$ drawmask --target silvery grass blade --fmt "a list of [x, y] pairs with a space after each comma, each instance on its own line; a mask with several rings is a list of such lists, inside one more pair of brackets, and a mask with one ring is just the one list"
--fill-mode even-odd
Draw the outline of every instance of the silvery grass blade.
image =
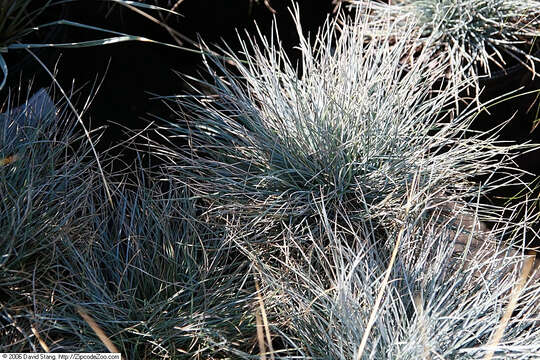
[[[178, 16], [183, 16], [174, 10], [180, 5], [178, 4], [174, 4], [176, 5], [170, 8], [151, 4], [147, 4], [143, 2], [137, 1], [115, 0], [105, 0], [124, 6], [129, 6], [135, 8], [155, 10]], [[71, 1], [77, 1], [73, 0]]]
[[59, 259], [47, 277], [55, 289], [55, 299], [39, 299], [33, 319], [41, 330], [41, 336], [54, 352], [105, 352], [106, 348], [76, 311], [80, 307], [92, 318], [118, 350], [127, 358], [228, 358], [248, 357], [250, 342], [255, 335], [252, 306], [253, 298], [248, 286], [249, 262], [223, 243], [223, 231], [197, 217], [193, 201], [184, 187], [168, 186], [166, 190], [152, 177], [167, 178], [167, 174], [150, 173], [136, 165], [129, 179], [109, 180], [114, 189], [115, 207], [103, 201], [104, 189], [96, 186], [83, 203], [88, 215], [80, 232], [65, 234], [59, 245]]
[[[63, 25], [70, 26], [112, 34], [117, 36], [106, 38], [86, 41], [82, 41], [67, 43], [45, 43], [41, 44], [37, 43], [15, 43], [9, 44], [0, 48], [0, 52], [6, 52], [10, 50], [35, 49], [38, 48], [79, 48], [100, 46], [130, 41], [148, 42], [178, 49], [190, 52], [200, 53], [200, 50], [196, 50], [169, 43], [153, 40], [145, 37], [126, 34], [76, 22], [65, 20], [56, 21], [41, 25], [35, 28], [35, 30], [52, 26], [56, 26]], [[7, 78], [8, 72], [8, 68], [6, 63], [0, 53], [0, 64], [3, 74], [3, 79], [0, 85], [0, 89], [3, 88]]]
[[[52, 270], [58, 258], [59, 242], [66, 232], [77, 232], [82, 227], [81, 216], [84, 212], [84, 199], [92, 189], [92, 180], [96, 164], [91, 155], [91, 146], [77, 128], [77, 121], [64, 102], [53, 102], [46, 89], [41, 89], [16, 109], [12, 104], [14, 100], [10, 97], [6, 102], [0, 120], [0, 190], [2, 194], [0, 202], [0, 285], [2, 290], [1, 311], [3, 320], [1, 325], [2, 351], [14, 350], [29, 344], [24, 339], [33, 334], [28, 327], [28, 318], [21, 318], [19, 311], [31, 310], [36, 298], [50, 297], [54, 289], [44, 279]], [[94, 132], [90, 134], [95, 141], [99, 140], [98, 134]]]
[[[439, 60], [447, 67], [446, 76], [451, 81], [459, 81], [465, 77], [491, 76], [492, 72], [507, 69], [509, 60], [524, 65], [534, 76], [539, 60], [536, 39], [540, 34], [540, 2], [536, 0], [519, 1], [511, 0], [425, 0], [420, 1], [409, 0], [385, 2], [357, 0], [348, 0], [353, 8], [375, 24], [382, 22], [389, 18], [410, 17], [416, 23], [417, 31], [423, 35], [410, 46], [429, 46], [441, 55]], [[396, 30], [395, 37], [402, 37], [401, 30]], [[378, 36], [376, 32], [372, 32], [374, 37]]]
[[74, 48], [98, 46], [128, 41], [135, 41], [148, 42], [179, 49], [187, 51], [192, 51], [199, 52], [192, 49], [185, 48], [177, 45], [171, 44], [150, 39], [145, 37], [126, 34], [124, 33], [101, 28], [77, 22], [66, 20], [59, 20], [48, 23], [38, 26], [36, 30], [52, 26], [63, 25], [76, 27], [116, 35], [115, 37], [86, 41], [68, 43], [30, 44], [18, 43], [7, 45], [4, 50], [6, 51], [11, 50], [25, 49], [49, 47], [68, 48]]
[[[173, 5], [169, 3], [170, 9], [157, 6], [154, 5], [131, 1], [115, 0], [110, 0], [123, 6], [134, 12], [163, 27], [168, 32], [178, 45], [182, 45], [185, 41], [197, 49], [202, 50], [200, 43], [194, 41], [189, 38], [168, 25], [166, 22], [171, 15], [182, 16], [176, 10], [184, 0], [178, 1]], [[159, 19], [151, 15], [146, 11], [140, 9], [147, 9], [156, 10], [161, 14]], [[167, 16], [161, 16], [165, 12]]]

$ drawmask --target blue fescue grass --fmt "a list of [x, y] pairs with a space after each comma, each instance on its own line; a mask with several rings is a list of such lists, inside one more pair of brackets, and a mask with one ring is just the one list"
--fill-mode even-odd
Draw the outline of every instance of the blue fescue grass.
[[[481, 134], [467, 130], [481, 108], [451, 109], [457, 93], [475, 80], [456, 82], [453, 86], [432, 91], [446, 68], [426, 45], [413, 62], [405, 63], [410, 43], [416, 41], [415, 24], [389, 21], [379, 25], [377, 42], [372, 35], [373, 25], [360, 16], [327, 23], [312, 44], [303, 34], [296, 11], [301, 55], [300, 65], [291, 63], [281, 46], [277, 32], [269, 39], [245, 43], [242, 56], [229, 52], [230, 62], [226, 64], [219, 59], [207, 58], [213, 81], [203, 83], [210, 94], [177, 97], [179, 121], [165, 126], [188, 145], [180, 149], [156, 148], [163, 158], [177, 164], [168, 166], [177, 184], [187, 185], [204, 204], [201, 211], [229, 229], [229, 240], [257, 265], [264, 296], [262, 301], [271, 320], [267, 332], [273, 335], [281, 350], [266, 341], [273, 357], [326, 358], [411, 358], [483, 357], [493, 329], [499, 323], [525, 254], [509, 249], [509, 243], [518, 244], [520, 231], [531, 227], [530, 218], [519, 224], [505, 217], [505, 208], [477, 203], [480, 196], [504, 183], [520, 184], [520, 175], [512, 175], [514, 155], [528, 147], [497, 142], [497, 129]], [[494, 353], [505, 358], [526, 358], [538, 352], [539, 333], [534, 326], [540, 299], [537, 285], [530, 282], [524, 291], [528, 294], [520, 315]], [[509, 172], [502, 179], [473, 183], [472, 177], [491, 174], [496, 171]], [[481, 226], [480, 220], [496, 218], [499, 222], [492, 230]], [[500, 239], [508, 233], [515, 234], [505, 243]], [[425, 333], [425, 343], [420, 342], [419, 328]], [[404, 39], [393, 36], [399, 28]]]
[[[121, 172], [108, 171], [112, 157], [106, 152], [96, 157], [92, 145], [98, 134], [79, 134], [80, 115], [72, 105], [24, 126], [11, 111], [3, 121], [0, 178], [3, 193], [0, 223], [8, 241], [2, 242], [0, 351], [121, 352], [126, 358], [223, 359], [392, 359], [482, 358], [527, 359], [539, 354], [540, 271], [523, 272], [532, 261], [526, 251], [532, 221], [539, 216], [529, 193], [513, 208], [482, 204], [481, 197], [499, 186], [523, 182], [512, 159], [532, 146], [507, 144], [497, 141], [498, 128], [482, 134], [467, 129], [484, 105], [454, 110], [455, 96], [476, 79], [461, 80], [448, 87], [435, 87], [446, 68], [427, 46], [407, 62], [410, 42], [418, 38], [414, 23], [388, 22], [378, 25], [378, 39], [372, 37], [373, 24], [360, 17], [329, 20], [313, 40], [302, 35], [298, 9], [293, 10], [300, 39], [300, 63], [292, 64], [281, 46], [277, 30], [271, 37], [243, 43], [243, 53], [226, 52], [226, 57], [206, 55], [211, 81], [201, 82], [207, 92], [176, 97], [178, 121], [166, 123], [156, 131], [167, 140], [178, 137], [186, 146], [151, 144], [148, 155], [161, 157], [162, 166], [147, 170], [140, 159]], [[394, 37], [396, 29], [405, 29], [402, 40]], [[497, 171], [508, 174], [494, 180], [489, 176]], [[471, 180], [482, 174], [487, 179], [480, 184]], [[482, 220], [494, 221], [493, 229], [484, 226]]]
[[106, 154], [101, 154], [114, 203], [107, 201], [104, 184], [86, 137], [77, 132], [78, 120], [64, 106], [49, 112], [36, 112], [31, 125], [16, 117], [29, 112], [7, 111], [2, 119], [3, 156], [16, 153], [16, 160], [1, 167], [2, 205], [1, 222], [2, 244], [0, 278], [2, 290], [0, 350], [6, 352], [85, 352], [107, 351], [107, 347], [86, 320], [91, 319], [113, 346], [129, 358], [169, 358], [226, 356], [232, 354], [249, 355], [255, 335], [253, 282], [248, 260], [224, 242], [225, 229], [209, 222], [195, 212], [195, 202], [186, 188], [164, 184], [159, 180], [168, 179], [167, 173], [154, 173], [135, 165], [123, 173], [110, 173], [107, 166], [113, 159]]
[[[10, 158], [14, 160], [0, 167], [0, 183], [2, 195], [0, 229], [2, 235], [1, 254], [1, 288], [6, 297], [2, 311], [11, 308], [24, 307], [34, 302], [36, 296], [50, 296], [51, 290], [37, 286], [48, 273], [52, 265], [58, 260], [59, 250], [58, 243], [62, 233], [69, 230], [76, 231], [81, 224], [78, 220], [79, 213], [84, 212], [84, 199], [91, 188], [87, 180], [93, 176], [93, 162], [89, 160], [90, 148], [86, 142], [82, 142], [75, 121], [62, 122], [66, 119], [65, 108], [34, 105], [28, 100], [20, 111], [13, 111], [9, 101], [1, 120], [0, 133], [2, 158]], [[4, 321], [8, 314], [3, 312]]]
[[[209, 58], [215, 82], [204, 84], [215, 92], [212, 96], [197, 95], [178, 98], [181, 122], [169, 124], [175, 136], [185, 139], [189, 146], [175, 153], [170, 149], [162, 149], [163, 156], [169, 160], [177, 155], [179, 183], [189, 183], [196, 195], [211, 202], [218, 216], [230, 213], [240, 214], [255, 224], [276, 223], [293, 218], [302, 219], [316, 213], [318, 200], [332, 203], [328, 210], [333, 214], [340, 206], [349, 211], [348, 216], [370, 216], [373, 210], [390, 219], [402, 211], [406, 185], [419, 170], [421, 183], [431, 187], [428, 192], [461, 199], [483, 193], [500, 184], [488, 183], [477, 189], [470, 181], [472, 176], [488, 175], [499, 169], [512, 168], [511, 160], [523, 146], [504, 146], [496, 141], [497, 129], [485, 135], [466, 130], [481, 108], [470, 108], [457, 115], [451, 109], [453, 88], [431, 92], [443, 68], [427, 54], [422, 54], [411, 69], [402, 63], [409, 39], [396, 43], [390, 38], [379, 42], [368, 42], [370, 27], [363, 23], [338, 29], [335, 23], [328, 23], [313, 47], [301, 35], [302, 73], [289, 61], [276, 36], [269, 40], [262, 39], [262, 49], [253, 43], [244, 45], [245, 61], [232, 53], [228, 54], [235, 66], [234, 71], [217, 59]], [[499, 182], [519, 182], [519, 176], [508, 175]], [[387, 29], [389, 36], [397, 25]]]
[[[522, 64], [535, 76], [537, 66], [539, 61], [537, 39], [540, 34], [540, 2], [536, 0], [517, 1], [513, 0], [401, 0], [385, 2], [379, 1], [347, 0], [361, 13], [375, 23], [387, 21], [384, 19], [409, 18], [416, 23], [416, 30], [423, 35], [411, 46], [430, 46], [441, 55], [440, 60], [446, 67], [447, 76], [451, 81], [484, 75], [490, 75], [494, 72], [507, 70], [509, 61]], [[394, 35], [401, 38], [401, 30], [397, 30]], [[372, 36], [378, 36], [373, 31]]]
[[[66, 239], [56, 275], [56, 298], [60, 305], [40, 316], [39, 320], [49, 339], [59, 351], [85, 351], [106, 350], [101, 343], [75, 312], [74, 304], [81, 306], [99, 325], [121, 352], [132, 358], [158, 358], [207, 357], [226, 352], [234, 344], [239, 345], [254, 335], [251, 293], [242, 291], [241, 284], [247, 281], [248, 269], [239, 256], [223, 245], [220, 235], [210, 224], [206, 225], [196, 221], [194, 211], [186, 192], [179, 188], [164, 192], [157, 187], [152, 189], [141, 183], [131, 190], [124, 185], [119, 186], [115, 195], [115, 209], [103, 204], [99, 196], [96, 203], [86, 205], [92, 213], [92, 223], [83, 236], [75, 236]], [[81, 331], [78, 337], [72, 336]]]

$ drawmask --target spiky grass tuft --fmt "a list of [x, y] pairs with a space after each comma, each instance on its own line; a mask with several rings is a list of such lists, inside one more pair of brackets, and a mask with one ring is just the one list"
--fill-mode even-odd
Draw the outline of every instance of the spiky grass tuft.
[[[472, 107], [460, 112], [451, 111], [456, 94], [470, 82], [460, 81], [454, 86], [432, 91], [446, 70], [428, 46], [416, 54], [413, 62], [402, 61], [410, 55], [409, 44], [418, 39], [414, 23], [403, 24], [400, 19], [377, 25], [378, 39], [373, 41], [371, 24], [361, 17], [329, 21], [313, 42], [302, 35], [299, 14], [295, 12], [300, 40], [301, 62], [293, 65], [280, 44], [277, 32], [270, 39], [260, 38], [261, 47], [254, 42], [244, 43], [244, 59], [231, 52], [229, 64], [208, 57], [213, 82], [203, 83], [212, 94], [178, 97], [180, 121], [168, 125], [169, 130], [188, 144], [183, 148], [156, 148], [163, 158], [178, 164], [169, 166], [178, 184], [187, 185], [204, 204], [201, 209], [216, 223], [227, 227], [229, 242], [242, 250], [255, 265], [261, 284], [264, 308], [270, 320], [269, 333], [275, 336], [272, 356], [311, 358], [406, 358], [458, 356], [482, 357], [494, 326], [498, 323], [524, 255], [509, 249], [502, 235], [519, 233], [512, 219], [503, 219], [504, 209], [478, 203], [480, 196], [504, 183], [520, 183], [519, 175], [506, 175], [496, 181], [488, 176], [494, 172], [513, 170], [512, 158], [523, 146], [505, 146], [497, 141], [497, 129], [483, 135], [466, 130], [480, 110]], [[520, 359], [535, 354], [540, 333], [533, 326], [540, 300], [538, 288], [529, 283], [522, 314], [495, 353]], [[483, 219], [496, 219], [499, 224], [490, 230], [480, 225]], [[487, 180], [480, 184], [473, 183], [472, 177], [486, 174]], [[403, 31], [403, 37], [395, 38], [396, 30]], [[509, 242], [517, 243], [517, 234]]]
[[[398, 25], [394, 22], [387, 27], [387, 37], [378, 42], [369, 42], [371, 25], [358, 19], [338, 30], [337, 23], [328, 23], [312, 45], [300, 34], [301, 70], [289, 61], [276, 36], [269, 40], [262, 38], [262, 49], [254, 43], [244, 44], [245, 61], [234, 54], [228, 54], [236, 69], [230, 69], [218, 59], [209, 59], [218, 70], [213, 72], [214, 83], [205, 83], [215, 94], [210, 96], [197, 95], [178, 98], [180, 121], [170, 125], [173, 134], [186, 140], [188, 146], [177, 152], [161, 149], [164, 157], [177, 161], [178, 181], [189, 185], [197, 195], [212, 204], [212, 211], [220, 218], [232, 213], [259, 227], [307, 218], [318, 211], [318, 202], [323, 200], [332, 216], [343, 208], [351, 218], [376, 217], [380, 220], [397, 218], [403, 211], [406, 186], [416, 172], [427, 197], [442, 196], [449, 201], [471, 198], [499, 185], [490, 181], [479, 188], [470, 181], [472, 176], [488, 175], [499, 169], [511, 166], [511, 159], [522, 146], [504, 146], [496, 141], [497, 129], [486, 135], [466, 130], [480, 109], [471, 108], [456, 115], [451, 109], [453, 88], [446, 88], [437, 92], [432, 90], [443, 69], [427, 52], [421, 54], [411, 68], [402, 63], [410, 39], [396, 42], [391, 35]], [[498, 182], [519, 182], [519, 177], [507, 175]], [[412, 26], [407, 37], [414, 36]]]
[[102, 202], [103, 192], [95, 194], [93, 202], [89, 200], [85, 205], [93, 215], [84, 233], [66, 238], [62, 243], [64, 247], [57, 268], [51, 279], [56, 283], [55, 296], [58, 303], [50, 311], [39, 313], [38, 320], [56, 351], [106, 351], [106, 346], [91, 327], [79, 315], [76, 307], [80, 305], [123, 356], [135, 358], [176, 358], [221, 356], [247, 349], [255, 333], [252, 308], [252, 293], [242, 291], [241, 284], [249, 280], [245, 261], [223, 244], [220, 233], [210, 225], [197, 220], [188, 194], [182, 188], [174, 187], [164, 192], [159, 186], [144, 182], [141, 169], [140, 183], [130, 184], [123, 181], [115, 185], [114, 208]]
[[[1, 194], [0, 223], [1, 244], [0, 283], [2, 290], [2, 345], [9, 346], [5, 350], [14, 351], [32, 337], [29, 327], [18, 324], [17, 320], [20, 316], [17, 312], [31, 309], [37, 298], [52, 296], [53, 288], [42, 285], [60, 256], [59, 242], [64, 232], [78, 232], [82, 226], [81, 215], [85, 213], [84, 200], [92, 188], [91, 181], [95, 164], [89, 157], [91, 149], [87, 142], [82, 141], [76, 123], [69, 116], [64, 106], [54, 104], [45, 90], [41, 89], [18, 108], [14, 108], [10, 99], [0, 118], [0, 158], [12, 160], [5, 161], [0, 168], [0, 190]], [[19, 321], [25, 322], [25, 315]]]
[[159, 180], [168, 178], [167, 174], [150, 172], [136, 165], [126, 172], [110, 173], [107, 165], [112, 160], [107, 153], [100, 155], [114, 202], [107, 201], [105, 186], [89, 144], [77, 129], [78, 121], [67, 109], [41, 100], [46, 91], [42, 90], [22, 107], [1, 114], [2, 157], [6, 160], [0, 169], [2, 192], [0, 229], [2, 235], [0, 273], [1, 296], [0, 309], [0, 351], [9, 352], [102, 352], [114, 349], [131, 358], [160, 358], [248, 356], [256, 331], [253, 293], [245, 288], [253, 284], [248, 261], [237, 251], [224, 242], [224, 229], [206, 221], [195, 212], [194, 202], [186, 188], [161, 184]]
[[[446, 67], [447, 77], [451, 80], [490, 75], [494, 72], [507, 70], [509, 62], [522, 64], [534, 74], [539, 61], [537, 39], [540, 34], [540, 2], [536, 0], [517, 1], [513, 0], [421, 0], [402, 0], [387, 2], [355, 0], [350, 0], [358, 11], [375, 23], [389, 19], [407, 17], [416, 23], [417, 31], [422, 34], [414, 46], [430, 46], [441, 55], [440, 59]], [[395, 36], [401, 37], [401, 30], [395, 32]]]

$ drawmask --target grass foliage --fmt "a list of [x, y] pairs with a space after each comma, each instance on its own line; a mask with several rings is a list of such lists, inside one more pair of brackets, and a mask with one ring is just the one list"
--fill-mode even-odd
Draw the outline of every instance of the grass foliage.
[[[516, 262], [524, 259], [516, 253], [506, 258], [499, 253], [507, 247], [500, 240], [503, 233], [518, 233], [510, 220], [502, 221], [492, 230], [483, 230], [457, 219], [486, 219], [501, 216], [503, 208], [476, 204], [480, 195], [505, 183], [519, 182], [519, 175], [479, 184], [470, 181], [472, 176], [486, 175], [504, 167], [511, 168], [515, 149], [496, 141], [497, 131], [480, 135], [466, 129], [480, 110], [472, 108], [459, 113], [443, 110], [452, 108], [454, 89], [445, 88], [428, 96], [445, 69], [427, 51], [420, 54], [412, 67], [404, 67], [402, 60], [414, 33], [414, 24], [407, 28], [402, 41], [391, 36], [401, 23], [390, 23], [377, 42], [370, 42], [371, 25], [359, 17], [350, 22], [328, 23], [311, 45], [299, 27], [301, 64], [291, 64], [277, 37], [244, 44], [245, 60], [230, 52], [233, 66], [209, 57], [214, 80], [203, 84], [213, 94], [180, 97], [179, 123], [171, 123], [169, 129], [189, 145], [173, 153], [169, 146], [161, 152], [166, 161], [178, 164], [171, 167], [177, 184], [186, 185], [206, 204], [200, 209], [231, 231], [230, 241], [258, 266], [267, 314], [274, 315], [270, 332], [279, 335], [285, 358], [295, 354], [304, 358], [417, 358], [424, 351], [431, 356], [456, 356], [469, 353], [480, 354], [499, 318], [515, 277]], [[523, 325], [506, 334], [505, 356], [519, 358], [537, 351], [538, 332], [530, 327], [538, 308], [538, 289], [528, 288], [534, 300], [524, 312]], [[422, 348], [417, 331], [424, 320], [426, 344]], [[420, 295], [424, 319], [420, 320], [414, 301]], [[378, 310], [375, 305], [378, 290], [385, 294]], [[377, 312], [371, 333], [367, 330], [372, 312]], [[462, 205], [456, 211], [443, 211], [454, 202]], [[382, 280], [388, 271], [392, 283]], [[394, 248], [398, 249], [397, 258], [391, 261]], [[367, 341], [363, 349], [358, 344]]]
[[[138, 184], [137, 189], [118, 188], [114, 210], [102, 204], [102, 196], [96, 196], [96, 203], [87, 205], [94, 215], [84, 238], [73, 238], [64, 243], [66, 247], [60, 262], [62, 270], [57, 276], [56, 296], [61, 306], [55, 307], [54, 311], [41, 317], [42, 328], [48, 329], [51, 339], [64, 338], [56, 344], [58, 351], [107, 351], [75, 311], [74, 305], [81, 305], [101, 327], [104, 333], [112, 336], [120, 352], [134, 358], [179, 358], [189, 356], [206, 358], [221, 349], [231, 348], [228, 340], [251, 336], [249, 330], [235, 328], [235, 324], [250, 323], [250, 294], [241, 292], [235, 285], [245, 281], [243, 264], [238, 264], [228, 255], [229, 250], [223, 246], [219, 235], [193, 221], [193, 209], [184, 192], [177, 190], [163, 192]], [[82, 334], [76, 339], [71, 336], [82, 330]]]
[[1, 223], [2, 238], [1, 289], [1, 352], [39, 351], [68, 352], [108, 351], [91, 328], [78, 313], [79, 306], [97, 323], [105, 334], [112, 337], [117, 349], [131, 358], [161, 358], [190, 356], [206, 358], [217, 352], [232, 348], [244, 338], [247, 343], [254, 335], [251, 306], [253, 295], [239, 285], [246, 282], [247, 264], [238, 261], [239, 256], [222, 242], [223, 235], [211, 225], [195, 219], [194, 205], [186, 190], [178, 187], [165, 190], [142, 169], [131, 176], [139, 181], [134, 184], [119, 174], [108, 174], [109, 185], [113, 188], [114, 207], [106, 199], [106, 192], [86, 138], [79, 135], [76, 117], [59, 112], [59, 116], [42, 112], [34, 126], [20, 126], [17, 119], [7, 118], [4, 124], [4, 154], [16, 154], [16, 160], [1, 167], [2, 204]]
[[[513, 0], [401, 0], [385, 2], [375, 1], [351, 0], [354, 5], [373, 22], [383, 22], [387, 19], [408, 18], [416, 23], [417, 31], [423, 35], [414, 46], [430, 46], [441, 55], [441, 61], [446, 65], [449, 78], [459, 80], [505, 70], [509, 67], [508, 63], [521, 63], [534, 74], [539, 60], [537, 39], [540, 34], [540, 2], [536, 0], [517, 1]], [[436, 39], [433, 41], [423, 41], [429, 38]], [[395, 36], [401, 36], [399, 30]]]
[[[90, 148], [81, 143], [74, 121], [59, 126], [66, 115], [63, 111], [48, 107], [34, 107], [28, 106], [22, 111], [14, 111], [9, 104], [2, 116], [1, 132], [2, 146], [2, 159], [12, 159], [0, 168], [0, 183], [2, 195], [0, 229], [2, 235], [1, 254], [2, 320], [13, 319], [11, 314], [6, 313], [7, 309], [24, 309], [35, 302], [37, 297], [50, 296], [52, 290], [37, 285], [50, 273], [50, 268], [57, 263], [60, 249], [59, 242], [64, 232], [77, 232], [80, 226], [79, 215], [86, 211], [83, 201], [91, 189], [87, 181], [93, 177], [92, 161], [86, 160]], [[2, 338], [7, 340], [11, 338], [4, 334]]]
[[[138, 160], [123, 172], [111, 173], [108, 165], [113, 159], [106, 153], [95, 156], [93, 142], [98, 134], [79, 133], [80, 115], [59, 104], [54, 114], [40, 112], [30, 124], [20, 112], [6, 111], [2, 115], [0, 183], [2, 191], [0, 230], [6, 236], [0, 247], [0, 351], [104, 352], [117, 350], [129, 358], [222, 359], [488, 359], [530, 359], [540, 352], [540, 269], [527, 270], [531, 260], [526, 251], [532, 221], [538, 217], [535, 200], [527, 197], [512, 209], [481, 203], [482, 195], [504, 185], [521, 184], [521, 177], [512, 159], [531, 146], [506, 144], [497, 140], [498, 129], [480, 134], [468, 129], [481, 109], [475, 101], [467, 109], [454, 109], [455, 95], [476, 79], [458, 80], [450, 87], [438, 87], [446, 68], [431, 46], [424, 46], [407, 65], [402, 59], [410, 54], [410, 43], [422, 39], [414, 22], [390, 21], [377, 25], [378, 40], [373, 42], [373, 24], [360, 15], [329, 20], [313, 40], [303, 35], [298, 10], [294, 10], [301, 57], [293, 64], [280, 43], [278, 32], [244, 42], [241, 55], [227, 50], [224, 57], [208, 55], [204, 58], [212, 80], [194, 80], [193, 94], [173, 98], [177, 121], [166, 121], [153, 130], [163, 141], [150, 147], [151, 154], [161, 158], [163, 166], [147, 169]], [[482, 224], [483, 219], [496, 223], [491, 229]], [[480, 175], [487, 179], [480, 183], [472, 180]]]

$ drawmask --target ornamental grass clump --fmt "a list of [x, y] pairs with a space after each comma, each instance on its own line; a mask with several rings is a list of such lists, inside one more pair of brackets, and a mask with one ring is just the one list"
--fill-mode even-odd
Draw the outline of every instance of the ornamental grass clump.
[[[0, 336], [4, 352], [10, 350], [9, 344], [16, 344], [31, 335], [28, 318], [19, 318], [20, 312], [31, 311], [36, 298], [50, 297], [54, 289], [44, 280], [51, 272], [59, 256], [59, 242], [64, 233], [80, 231], [81, 216], [84, 212], [84, 200], [91, 189], [91, 182], [87, 181], [93, 177], [95, 163], [91, 155], [91, 147], [81, 136], [76, 119], [65, 105], [55, 104], [44, 88], [32, 96], [27, 98], [20, 107], [11, 106], [15, 99], [8, 99], [0, 117], [0, 232], [0, 259], [1, 319]], [[30, 351], [36, 351], [35, 347], [26, 347]]]
[[86, 317], [91, 318], [114, 347], [127, 358], [211, 358], [246, 354], [255, 335], [255, 325], [252, 307], [254, 300], [251, 292], [244, 289], [250, 281], [248, 264], [243, 257], [223, 244], [223, 233], [213, 225], [197, 220], [192, 203], [185, 189], [174, 186], [165, 191], [157, 181], [150, 181], [153, 175], [138, 167], [129, 177], [139, 179], [137, 183], [109, 180], [113, 188], [114, 208], [104, 199], [105, 191], [97, 186], [84, 203], [91, 217], [85, 222], [86, 228], [78, 234], [70, 234], [64, 237], [56, 268], [48, 274], [48, 278], [55, 286], [54, 299], [37, 299], [40, 310], [34, 316], [44, 342], [55, 352], [107, 352], [107, 342], [99, 339]]
[[[540, 335], [535, 324], [539, 310], [540, 292], [532, 280], [514, 292], [522, 263], [531, 259], [522, 252], [528, 240], [521, 237], [530, 227], [530, 220], [504, 219], [505, 209], [478, 201], [485, 193], [504, 185], [520, 183], [519, 171], [514, 172], [513, 158], [528, 147], [497, 142], [498, 128], [484, 134], [467, 130], [480, 109], [451, 110], [458, 93], [477, 79], [457, 81], [451, 86], [432, 91], [447, 68], [430, 45], [415, 53], [415, 61], [405, 65], [402, 59], [410, 54], [410, 43], [420, 40], [414, 22], [404, 26], [402, 18], [377, 24], [378, 40], [373, 42], [373, 25], [358, 13], [354, 19], [329, 20], [313, 41], [303, 36], [297, 11], [300, 63], [292, 64], [279, 41], [277, 30], [270, 39], [260, 36], [259, 46], [255, 41], [244, 42], [242, 56], [228, 51], [226, 64], [220, 58], [206, 57], [212, 81], [201, 81], [206, 93], [176, 97], [179, 119], [158, 130], [163, 137], [179, 138], [186, 146], [157, 146], [153, 151], [163, 158], [175, 184], [190, 188], [210, 222], [224, 227], [229, 244], [240, 250], [253, 264], [262, 316], [258, 345], [261, 356], [280, 358], [406, 358], [445, 357], [482, 358], [491, 349], [510, 358], [525, 358], [537, 353]], [[503, 342], [492, 341], [493, 333], [514, 293], [519, 298], [516, 316], [505, 329]], [[497, 224], [489, 230], [481, 221], [490, 220]], [[486, 176], [482, 184], [471, 181], [476, 176]], [[503, 174], [495, 179], [490, 176], [497, 171]], [[511, 250], [510, 244], [519, 246], [520, 250]], [[393, 36], [399, 29], [403, 37]]]
[[[303, 239], [294, 232], [284, 233], [276, 252], [270, 259], [259, 252], [251, 251], [250, 256], [257, 265], [266, 312], [271, 321], [270, 331], [276, 343], [281, 340], [285, 345], [275, 358], [328, 359], [432, 359], [436, 358], [483, 359], [492, 350], [496, 359], [533, 359], [540, 350], [540, 332], [539, 327], [540, 301], [539, 270], [519, 288], [522, 265], [532, 258], [509, 249], [484, 234], [480, 241], [473, 241], [481, 232], [462, 226], [440, 225], [438, 215], [428, 219], [413, 215], [404, 218], [401, 226], [392, 232], [380, 234], [369, 221], [351, 221], [347, 224], [328, 217], [325, 206], [320, 204], [321, 235], [310, 234]], [[408, 199], [412, 209], [424, 214], [430, 213], [429, 206], [420, 204], [418, 197], [423, 197], [422, 191], [411, 184]], [[513, 317], [501, 327], [503, 316], [513, 299], [518, 302], [509, 309]], [[460, 243], [464, 238], [470, 253], [466, 256]], [[492, 341], [500, 327], [503, 334], [502, 340]], [[312, 246], [299, 246], [303, 242]], [[412, 208], [415, 202], [420, 208]]]
[[[540, 34], [540, 2], [536, 0], [528, 0], [522, 1], [508, 0], [399, 0], [386, 2], [378, 1], [350, 0], [358, 11], [375, 23], [397, 18], [410, 17], [416, 24], [416, 29], [421, 35], [414, 43], [415, 48], [428, 46], [441, 55], [440, 60], [446, 67], [446, 77], [458, 81], [464, 78], [486, 75], [490, 76], [495, 72], [503, 72], [514, 64], [523, 64], [534, 76], [539, 60], [539, 49], [537, 39]], [[395, 37], [402, 37], [401, 33], [405, 26], [394, 33]], [[371, 35], [377, 36], [376, 32]]]
[[[123, 172], [111, 172], [113, 158], [106, 152], [99, 155], [104, 168], [99, 168], [87, 136], [79, 128], [80, 113], [73, 116], [69, 107], [55, 103], [42, 88], [19, 107], [8, 106], [0, 116], [0, 188], [2, 192], [0, 214], [0, 352], [121, 352], [126, 358], [247, 357], [256, 338], [253, 286], [248, 260], [224, 241], [225, 229], [209, 222], [195, 213], [194, 202], [184, 188], [160, 182], [170, 177], [165, 173], [154, 173], [135, 165]], [[112, 202], [108, 200], [107, 189], [111, 190]], [[90, 137], [96, 141], [98, 136], [89, 132]]]
[[[62, 107], [55, 107], [45, 90], [40, 90], [21, 107], [7, 110], [1, 114], [2, 164], [0, 168], [0, 183], [2, 191], [0, 230], [1, 240], [0, 287], [0, 352], [103, 352], [111, 349], [97, 335], [87, 319], [92, 319], [117, 351], [131, 358], [164, 358], [190, 356], [208, 357], [221, 354], [246, 354], [255, 335], [252, 292], [241, 289], [248, 282], [249, 267], [244, 257], [223, 244], [223, 230], [196, 218], [188, 194], [176, 186], [166, 190], [148, 173], [137, 167], [126, 174], [106, 174], [114, 201], [112, 205], [108, 202], [102, 178], [85, 136], [77, 132], [78, 121]], [[105, 168], [111, 159], [105, 154], [102, 158]], [[133, 185], [125, 178], [141, 180]]]
[[[371, 26], [358, 17], [349, 25], [338, 28], [337, 22], [329, 21], [319, 34], [313, 45], [303, 36], [299, 25], [301, 64], [295, 65], [290, 62], [276, 35], [269, 40], [261, 37], [262, 47], [253, 42], [244, 45], [245, 61], [233, 53], [227, 54], [235, 68], [223, 64], [220, 59], [209, 57], [214, 83], [203, 83], [213, 94], [177, 97], [179, 121], [167, 126], [174, 136], [185, 139], [186, 146], [175, 151], [173, 147], [155, 149], [170, 162], [178, 182], [189, 186], [196, 196], [208, 202], [210, 210], [217, 218], [240, 217], [244, 225], [280, 231], [282, 225], [308, 221], [317, 211], [318, 202], [324, 201], [332, 218], [342, 209], [347, 212], [349, 218], [376, 218], [382, 222], [393, 222], [403, 211], [407, 182], [418, 172], [421, 184], [429, 184], [428, 193], [451, 198], [465, 199], [500, 185], [492, 182], [476, 187], [470, 180], [472, 176], [488, 175], [500, 167], [511, 166], [510, 160], [522, 146], [503, 146], [496, 141], [497, 129], [485, 135], [467, 131], [478, 110], [471, 108], [456, 115], [452, 108], [454, 89], [432, 92], [433, 85], [444, 70], [426, 49], [411, 67], [403, 67], [401, 60], [414, 33], [412, 25], [402, 41], [391, 36], [401, 22], [394, 22], [386, 27], [388, 37], [378, 42], [369, 42]], [[519, 182], [518, 176], [500, 176], [499, 182]]]

